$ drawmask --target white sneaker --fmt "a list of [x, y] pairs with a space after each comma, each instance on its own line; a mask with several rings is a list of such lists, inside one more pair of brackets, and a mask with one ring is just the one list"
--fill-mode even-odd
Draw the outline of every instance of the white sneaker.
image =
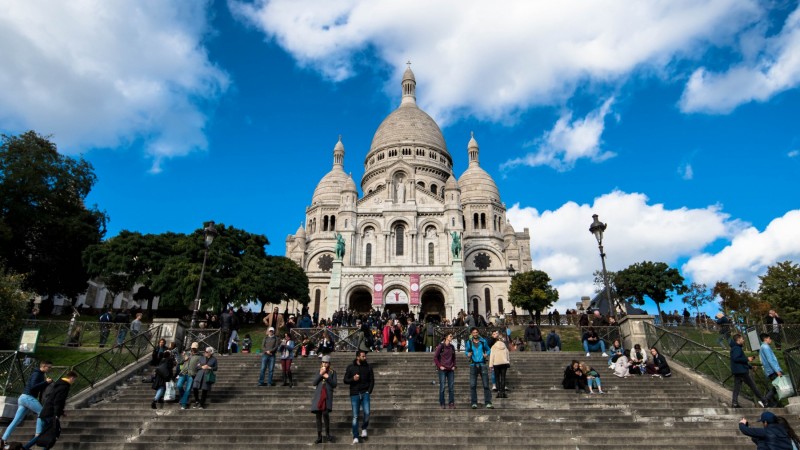
[[359, 439], [358, 438], [354, 438], [352, 444], [357, 444], [359, 443]]
[[368, 437], [367, 430], [362, 430], [361, 434], [361, 438], [364, 439], [366, 439]]
[[609, 355], [607, 353], [603, 352], [601, 356], [604, 357], [608, 357]]
[[613, 370], [615, 367], [615, 366], [616, 365], [612, 364], [608, 366], [608, 368]]
[[588, 351], [586, 354], [586, 357], [590, 357], [590, 353]]

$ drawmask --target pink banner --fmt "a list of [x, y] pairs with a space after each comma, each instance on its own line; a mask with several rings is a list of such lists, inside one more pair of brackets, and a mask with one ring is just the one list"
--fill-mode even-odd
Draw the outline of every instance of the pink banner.
[[420, 288], [420, 274], [410, 274], [410, 291], [411, 289], [410, 298], [410, 305], [415, 306], [420, 305], [420, 298], [419, 294]]
[[378, 306], [382, 304], [383, 292], [383, 286], [384, 274], [375, 274], [373, 282], [373, 305]]

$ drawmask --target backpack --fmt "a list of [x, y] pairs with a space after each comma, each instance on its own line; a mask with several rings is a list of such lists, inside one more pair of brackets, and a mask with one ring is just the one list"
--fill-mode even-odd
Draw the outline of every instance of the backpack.
[[[476, 352], [474, 349], [474, 344], [471, 338], [466, 341], [467, 343], [467, 351], [472, 353], [475, 354]], [[477, 349], [480, 350], [485, 346], [487, 346], [486, 351], [480, 351], [481, 356], [485, 353], [488, 353], [490, 349], [488, 347], [484, 340], [480, 340], [479, 343], [481, 348]], [[470, 358], [470, 362], [473, 363], [475, 362], [474, 359]], [[484, 363], [486, 363], [485, 357], [484, 359]]]
[[374, 345], [374, 337], [371, 331], [369, 330], [365, 332], [362, 331], [362, 332], [364, 336], [364, 341], [367, 348], [372, 349]]
[[551, 335], [553, 334], [547, 336], [547, 347], [552, 348], [556, 348], [557, 346], [557, 341], [555, 335]]

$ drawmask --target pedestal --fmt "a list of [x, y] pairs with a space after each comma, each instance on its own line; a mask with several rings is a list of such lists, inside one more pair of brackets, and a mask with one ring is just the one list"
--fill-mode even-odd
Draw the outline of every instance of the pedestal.
[[640, 344], [643, 349], [648, 348], [652, 343], [647, 342], [645, 327], [646, 321], [653, 325], [654, 316], [648, 315], [628, 315], [620, 320], [620, 330], [623, 341], [624, 348], [629, 349], [633, 349], [634, 344]]
[[[453, 284], [453, 294], [454, 292], [453, 304], [465, 311], [469, 310], [467, 302], [467, 285], [465, 277], [465, 273], [462, 260], [454, 257], [452, 262]], [[454, 317], [450, 317], [451, 321]]]
[[327, 292], [327, 298], [326, 302], [327, 306], [327, 314], [326, 318], [328, 319], [332, 318], [334, 313], [338, 310], [340, 306], [342, 262], [341, 260], [335, 260], [333, 264], [331, 276]]

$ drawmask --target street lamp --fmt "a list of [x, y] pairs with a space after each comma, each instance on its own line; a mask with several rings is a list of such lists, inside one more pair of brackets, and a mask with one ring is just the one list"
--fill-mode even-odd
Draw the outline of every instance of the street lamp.
[[616, 321], [616, 307], [612, 302], [606, 267], [604, 249], [602, 244], [603, 234], [607, 227], [607, 224], [600, 222], [597, 214], [593, 214], [593, 222], [588, 230], [594, 235], [598, 242], [602, 265], [602, 271], [605, 291], [606, 291], [607, 300], [609, 307], [609, 312], [612, 318]]
[[208, 255], [208, 250], [214, 239], [218, 234], [217, 230], [216, 230], [214, 221], [210, 221], [207, 226], [205, 226], [203, 230], [204, 238], [204, 257], [201, 272], [194, 304], [190, 328], [196, 328], [197, 324], [197, 316], [201, 301], [200, 298], [202, 283]]

